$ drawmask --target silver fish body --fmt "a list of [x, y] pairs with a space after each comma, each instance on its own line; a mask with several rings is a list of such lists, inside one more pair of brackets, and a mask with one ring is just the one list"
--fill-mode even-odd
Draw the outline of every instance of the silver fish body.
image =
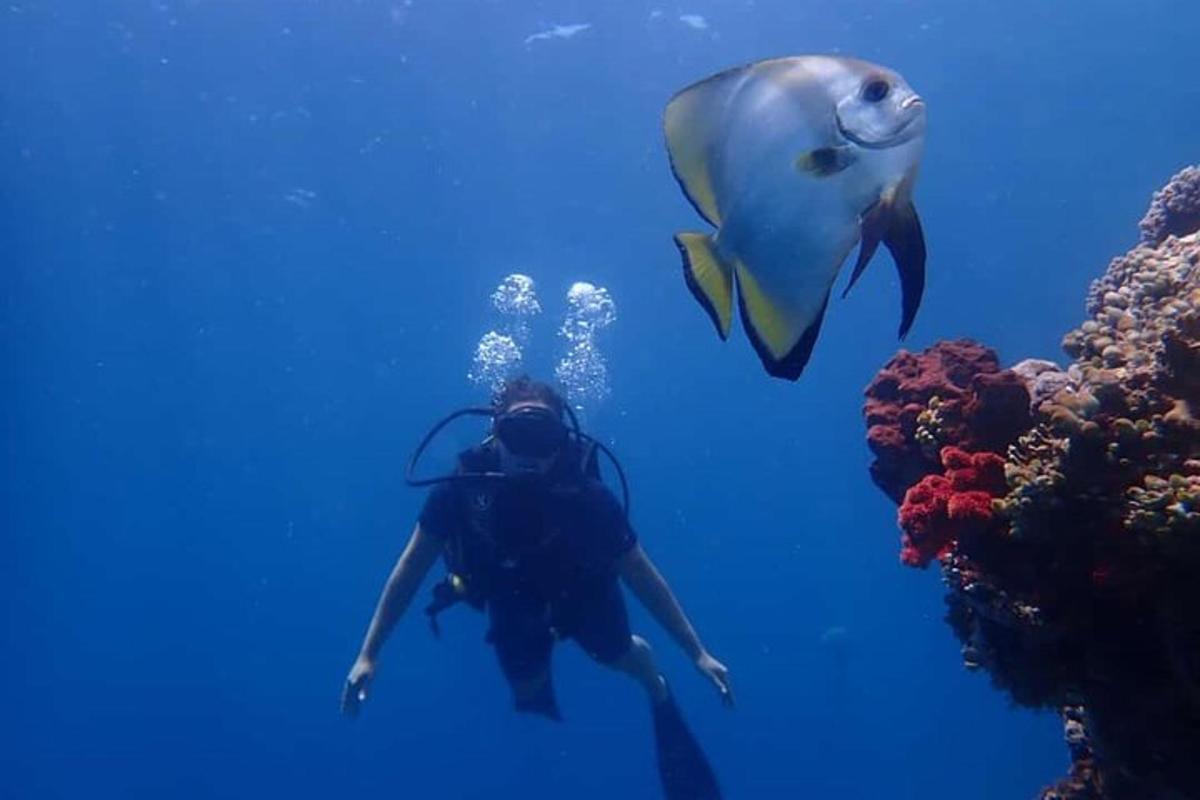
[[910, 195], [922, 152], [925, 123], [924, 104], [898, 75], [881, 67], [853, 59], [806, 56], [757, 63], [716, 75], [679, 93], [668, 106], [665, 119], [668, 148], [677, 178], [693, 205], [717, 230], [714, 235], [678, 234], [688, 285], [709, 313], [723, 337], [728, 335], [735, 293], [745, 327], [769, 374], [796, 379], [809, 359], [835, 275], [856, 244], [864, 243], [852, 283], [881, 240], [907, 260], [899, 265], [906, 296], [904, 330], [908, 328], [923, 286], [924, 246]]

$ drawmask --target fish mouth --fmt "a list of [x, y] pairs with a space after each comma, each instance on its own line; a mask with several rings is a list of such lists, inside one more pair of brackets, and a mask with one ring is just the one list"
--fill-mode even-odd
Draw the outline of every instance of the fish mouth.
[[923, 126], [919, 124], [924, 118], [924, 100], [915, 94], [904, 100], [899, 106], [900, 111], [908, 112], [903, 123], [886, 137], [881, 139], [868, 139], [854, 132], [843, 125], [840, 115], [835, 114], [838, 130], [847, 140], [866, 149], [879, 150], [891, 148], [905, 143], [917, 137], [921, 133]]

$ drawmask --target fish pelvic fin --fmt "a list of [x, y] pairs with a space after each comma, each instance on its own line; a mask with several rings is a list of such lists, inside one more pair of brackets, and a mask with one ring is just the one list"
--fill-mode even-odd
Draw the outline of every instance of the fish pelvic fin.
[[734, 287], [733, 269], [721, 260], [712, 237], [701, 233], [684, 232], [675, 235], [674, 240], [681, 254], [685, 281], [688, 288], [713, 322], [721, 339], [727, 340], [732, 324]]
[[906, 336], [914, 320], [922, 300], [925, 283], [925, 266], [927, 254], [922, 228], [915, 208], [910, 201], [895, 214], [884, 241], [896, 264], [902, 289], [902, 317], [899, 333], [901, 340]]
[[749, 270], [739, 264], [736, 272], [739, 308], [745, 329], [768, 374], [774, 377], [795, 381], [800, 377], [811, 356], [828, 305], [829, 289], [825, 290], [820, 306], [808, 319], [798, 322], [783, 313], [759, 285]]
[[860, 226], [861, 242], [856, 263], [842, 297], [846, 297], [864, 271], [882, 242], [893, 256], [900, 280], [902, 293], [902, 317], [899, 332], [900, 339], [906, 336], [914, 320], [922, 299], [925, 281], [926, 246], [919, 218], [911, 200], [906, 199], [898, 203], [894, 201], [894, 194], [880, 199], [861, 216]]

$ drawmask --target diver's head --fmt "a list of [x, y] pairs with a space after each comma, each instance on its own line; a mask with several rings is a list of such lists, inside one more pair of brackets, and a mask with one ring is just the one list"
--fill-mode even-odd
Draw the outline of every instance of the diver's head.
[[508, 475], [534, 477], [545, 475], [552, 469], [567, 442], [568, 429], [564, 420], [565, 404], [561, 396], [548, 385], [533, 380], [527, 376], [520, 376], [505, 383], [493, 400], [494, 418], [492, 431], [500, 457], [500, 470]]

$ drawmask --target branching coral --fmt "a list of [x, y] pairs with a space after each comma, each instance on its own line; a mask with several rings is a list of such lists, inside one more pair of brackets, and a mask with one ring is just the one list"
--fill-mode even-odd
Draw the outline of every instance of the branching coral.
[[[1088, 296], [1089, 319], [1064, 338], [1064, 350], [1075, 360], [1065, 371], [1048, 362], [1023, 362], [1012, 370], [1000, 370], [994, 354], [972, 343], [944, 343], [920, 355], [901, 352], [868, 388], [868, 438], [877, 459], [871, 475], [901, 505], [902, 561], [920, 567], [938, 559], [947, 590], [948, 622], [962, 643], [965, 664], [988, 672], [994, 684], [1024, 705], [1059, 709], [1074, 762], [1069, 777], [1042, 793], [1044, 800], [1200, 797], [1200, 466], [1200, 233], [1200, 169], [1183, 171], [1157, 196], [1143, 225], [1146, 243], [1112, 262]], [[949, 381], [941, 352], [966, 346], [977, 357], [958, 361], [974, 371]]]

